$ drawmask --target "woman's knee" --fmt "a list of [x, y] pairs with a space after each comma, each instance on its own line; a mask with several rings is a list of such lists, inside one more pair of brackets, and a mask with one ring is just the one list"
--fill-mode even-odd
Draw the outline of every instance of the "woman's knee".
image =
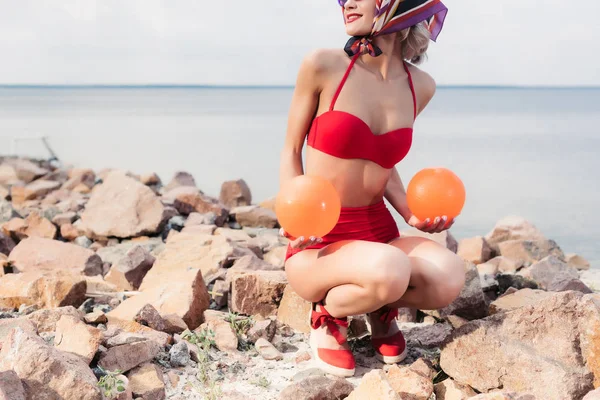
[[373, 256], [369, 258], [368, 274], [366, 288], [380, 301], [384, 303], [396, 301], [404, 294], [408, 286], [410, 278], [410, 261], [407, 255], [402, 251], [392, 246], [385, 245], [373, 252]]
[[443, 308], [453, 302], [460, 294], [465, 284], [465, 263], [463, 259], [450, 251], [447, 251], [439, 265], [440, 273], [437, 280], [441, 290], [436, 291], [441, 294], [439, 300], [440, 303], [439, 308]]

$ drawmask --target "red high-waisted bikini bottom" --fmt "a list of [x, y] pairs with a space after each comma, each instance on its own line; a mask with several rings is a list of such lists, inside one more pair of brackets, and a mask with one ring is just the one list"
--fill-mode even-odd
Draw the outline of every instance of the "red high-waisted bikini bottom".
[[[343, 240], [360, 240], [383, 243], [386, 243], [400, 236], [397, 225], [383, 200], [375, 204], [361, 207], [342, 207], [338, 222], [331, 232], [324, 236], [322, 243], [307, 247], [306, 249], [320, 249], [325, 247], [330, 244]], [[288, 245], [286, 256], [286, 260], [303, 250], [293, 249]]]

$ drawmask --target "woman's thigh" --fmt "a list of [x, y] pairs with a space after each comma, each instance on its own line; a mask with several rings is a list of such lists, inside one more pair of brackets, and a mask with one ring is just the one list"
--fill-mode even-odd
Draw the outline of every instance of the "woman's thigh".
[[396, 284], [401, 288], [403, 280], [406, 283], [410, 275], [410, 268], [408, 256], [397, 247], [382, 243], [355, 240], [336, 242], [322, 249], [307, 249], [296, 254], [286, 261], [285, 268], [288, 280], [294, 290], [304, 299], [315, 302], [322, 300], [330, 289], [341, 285], [352, 284], [367, 288], [371, 286], [383, 284]]

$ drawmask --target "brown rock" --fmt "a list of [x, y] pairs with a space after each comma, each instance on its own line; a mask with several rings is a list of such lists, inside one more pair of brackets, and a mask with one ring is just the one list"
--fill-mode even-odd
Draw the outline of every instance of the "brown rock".
[[592, 391], [587, 394], [582, 400], [600, 400], [600, 388], [597, 389]]
[[436, 396], [436, 400], [466, 400], [472, 398], [470, 397], [475, 396], [478, 394], [466, 385], [462, 385], [456, 382], [451, 379], [447, 379], [443, 381], [434, 385], [434, 389]]
[[57, 328], [57, 324], [61, 318], [68, 317], [72, 320], [81, 321], [81, 313], [75, 308], [71, 306], [67, 306], [48, 310], [46, 309], [33, 312], [24, 318], [28, 320], [32, 323], [38, 333], [54, 332]]
[[433, 392], [433, 384], [431, 379], [416, 372], [409, 368], [405, 367], [401, 368], [396, 365], [392, 365], [387, 373], [387, 380], [392, 388], [398, 393], [403, 400], [428, 400], [431, 396]]
[[144, 184], [148, 186], [157, 185], [161, 184], [161, 180], [159, 176], [155, 173], [151, 173], [149, 174], [144, 174], [140, 176], [140, 181]]
[[183, 171], [177, 171], [174, 176], [167, 186], [165, 187], [165, 191], [167, 192], [175, 188], [185, 186], [196, 187], [196, 182], [191, 174]]
[[14, 318], [0, 319], [0, 351], [8, 336], [14, 328], [19, 328], [26, 332], [37, 334], [36, 328], [33, 323], [25, 318], [21, 317], [22, 318]]
[[436, 371], [433, 366], [432, 362], [423, 358], [419, 358], [412, 364], [409, 367], [411, 370], [418, 373], [432, 381], [436, 375]]
[[112, 265], [118, 262], [125, 257], [128, 251], [137, 246], [141, 246], [153, 256], [156, 257], [164, 250], [165, 246], [161, 238], [150, 238], [152, 239], [138, 240], [129, 240], [119, 243], [117, 239], [109, 239], [105, 248], [99, 250], [97, 254], [102, 260], [104, 262]]
[[[216, 225], [198, 224], [200, 225], [187, 225], [182, 229], [181, 233], [185, 233], [201, 235], [213, 235], [217, 227]], [[169, 233], [175, 232], [177, 231], [172, 231]]]
[[102, 276], [86, 276], [85, 279], [87, 283], [87, 293], [92, 294], [107, 294], [119, 292], [118, 291], [117, 287], [111, 283], [105, 281]]
[[521, 240], [542, 241], [546, 239], [539, 229], [532, 224], [521, 217], [515, 216], [509, 216], [498, 221], [493, 229], [485, 237], [486, 241], [494, 248], [499, 243], [511, 240]]
[[60, 227], [60, 229], [61, 237], [69, 241], [73, 241], [82, 235], [83, 231], [82, 233], [78, 228], [71, 224], [65, 224]]
[[556, 278], [551, 282], [547, 288], [547, 290], [552, 292], [573, 291], [578, 291], [584, 293], [593, 293], [593, 290], [586, 286], [581, 280], [574, 278], [561, 276]]
[[13, 265], [16, 271], [20, 272], [37, 271], [50, 271], [69, 270], [75, 273], [82, 273], [89, 276], [98, 275], [102, 275], [102, 261], [93, 251], [71, 244], [48, 239], [38, 238], [31, 237], [20, 242], [10, 254], [9, 260]]
[[600, 364], [598, 356], [600, 349], [600, 303], [593, 296], [574, 292], [561, 292], [534, 304], [503, 313], [496, 314], [483, 320], [473, 321], [456, 330], [451, 340], [442, 350], [440, 364], [443, 370], [457, 382], [468, 385], [481, 392], [500, 388], [522, 392], [528, 392], [541, 399], [579, 399], [600, 382]]
[[129, 384], [134, 396], [143, 398], [145, 400], [161, 400], [165, 399], [165, 384], [162, 372], [160, 370], [156, 365], [150, 363], [146, 363], [134, 369], [128, 374]]
[[10, 159], [8, 160], [4, 160], [4, 165], [11, 167], [14, 171], [14, 175], [17, 179], [22, 181], [26, 183], [29, 183], [38, 178], [49, 173], [47, 169], [42, 168], [37, 165], [29, 160], [25, 159]]
[[7, 371], [0, 372], [0, 400], [26, 400], [25, 393], [23, 386], [19, 377], [12, 369]]
[[62, 352], [47, 345], [41, 338], [17, 328], [12, 331], [0, 352], [0, 370], [13, 369], [22, 381], [27, 383], [24, 386], [26, 398], [34, 400], [53, 399], [101, 400], [102, 396], [98, 387], [96, 378], [86, 363], [78, 356], [68, 353]]
[[71, 224], [76, 220], [77, 216], [76, 212], [70, 211], [69, 212], [63, 213], [57, 215], [52, 218], [52, 223], [60, 227], [67, 224]]
[[540, 288], [548, 290], [548, 289], [555, 280], [563, 280], [566, 278], [579, 279], [579, 274], [577, 270], [569, 266], [564, 262], [554, 256], [549, 256], [518, 273], [523, 276], [536, 282]]
[[435, 241], [455, 253], [457, 253], [458, 249], [458, 242], [451, 233], [447, 230], [440, 233], [429, 234], [421, 231], [414, 228], [411, 228], [401, 232], [402, 237], [421, 237], [429, 239]]
[[249, 254], [241, 257], [237, 260], [229, 270], [228, 275], [231, 275], [240, 272], [246, 272], [263, 270], [264, 271], [281, 271], [281, 268], [276, 267], [271, 264], [260, 259], [253, 254]]
[[535, 396], [529, 395], [522, 395], [516, 394], [512, 392], [504, 392], [497, 391], [493, 392], [481, 394], [475, 396], [468, 399], [470, 400], [536, 400]]
[[0, 200], [4, 200], [5, 199], [9, 196], [10, 192], [9, 190], [2, 185], [0, 185]]
[[259, 354], [266, 360], [282, 360], [283, 358], [282, 354], [269, 342], [265, 338], [260, 338], [255, 342], [255, 347]]
[[119, 173], [111, 173], [103, 183], [95, 188], [81, 218], [85, 228], [97, 237], [115, 237], [124, 238], [156, 233], [160, 230], [163, 220], [164, 207], [160, 200], [152, 190], [136, 180]]
[[104, 312], [98, 311], [94, 311], [94, 312], [86, 314], [84, 317], [85, 322], [89, 324], [100, 324], [100, 323], [104, 324], [108, 322], [108, 320]]
[[535, 304], [547, 298], [552, 296], [552, 293], [540, 290], [525, 288], [499, 298], [490, 304], [489, 311], [490, 315], [505, 311], [511, 311], [518, 308]]
[[243, 207], [239, 207], [233, 208], [230, 212], [235, 218], [236, 221], [243, 227], [254, 227], [275, 228], [277, 225], [277, 218], [274, 212], [268, 209], [264, 209], [257, 206], [245, 206]]
[[24, 219], [15, 217], [4, 223], [1, 227], [3, 234], [14, 239], [15, 241], [19, 241], [26, 238], [24, 233], [26, 226]]
[[380, 370], [373, 370], [364, 375], [359, 385], [349, 396], [346, 400], [363, 400], [367, 399], [388, 400], [403, 400], [400, 396], [394, 389], [387, 380], [384, 372]]
[[272, 341], [276, 332], [276, 322], [270, 319], [264, 319], [266, 320], [256, 322], [249, 330], [247, 333], [248, 340], [254, 344], [259, 338], [263, 338], [270, 342]]
[[475, 264], [481, 264], [491, 259], [493, 252], [492, 248], [488, 244], [484, 238], [480, 236], [475, 237], [461, 240], [458, 246], [457, 254], [465, 260], [471, 262]]
[[0, 308], [18, 309], [21, 304], [30, 305], [34, 304], [42, 308], [51, 308], [72, 305], [78, 307], [85, 301], [86, 283], [83, 277], [77, 276], [70, 273], [58, 271], [50, 274], [43, 274], [34, 272], [19, 274], [10, 274], [0, 277]]
[[1, 253], [5, 255], [11, 254], [10, 253], [14, 248], [16, 246], [13, 240], [2, 232], [0, 232], [0, 253]]
[[285, 288], [277, 313], [277, 320], [300, 332], [306, 333], [310, 333], [310, 326], [308, 322], [308, 316], [311, 310], [311, 303], [301, 298], [292, 288], [288, 283]]
[[172, 201], [177, 211], [183, 215], [188, 215], [194, 212], [202, 214], [213, 212], [217, 217], [217, 221], [216, 225], [222, 226], [228, 215], [227, 208], [217, 200], [205, 195], [199, 190], [196, 187], [179, 187], [169, 191], [162, 198], [168, 201]]
[[219, 319], [210, 319], [198, 329], [203, 330], [209, 330], [213, 332], [216, 346], [220, 350], [230, 354], [237, 353], [238, 339], [229, 322]]
[[164, 331], [165, 327], [165, 323], [163, 319], [155, 308], [151, 304], [147, 304], [141, 308], [134, 318], [135, 321], [152, 329], [159, 331]]
[[101, 355], [98, 363], [103, 369], [112, 371], [118, 369], [124, 372], [126, 372], [144, 363], [151, 361], [159, 353], [160, 349], [157, 343], [151, 340], [145, 340], [113, 347]]
[[210, 302], [208, 293], [200, 270], [194, 269], [190, 271], [175, 273], [165, 280], [163, 285], [154, 287], [126, 300], [115, 309], [107, 314], [109, 320], [113, 319], [125, 321], [133, 320], [138, 313], [146, 304], [150, 304], [156, 308], [161, 315], [170, 314], [176, 314], [184, 320], [190, 329], [195, 329], [202, 321], [202, 312], [208, 308]]
[[140, 286], [144, 277], [154, 264], [155, 258], [145, 249], [141, 246], [135, 246], [129, 250], [123, 258], [116, 263], [112, 265], [110, 270], [105, 277], [105, 280], [114, 284], [121, 290], [137, 290]]
[[49, 193], [54, 190], [58, 189], [60, 187], [60, 183], [51, 181], [43, 180], [37, 180], [25, 186], [13, 186], [11, 190], [11, 196], [13, 204], [18, 205], [23, 203], [28, 200], [38, 199], [42, 198]]
[[225, 307], [228, 303], [229, 294], [230, 290], [230, 285], [222, 280], [217, 280], [214, 284], [211, 294], [212, 299], [214, 300], [218, 308]]
[[287, 281], [284, 271], [254, 271], [246, 273], [238, 272], [231, 276], [232, 291], [230, 309], [235, 312], [247, 315], [259, 314], [265, 317], [276, 314], [280, 300], [281, 300]]
[[179, 316], [175, 314], [167, 314], [163, 316], [163, 320], [165, 325], [164, 332], [171, 334], [181, 333], [187, 329], [187, 325], [183, 319]]
[[457, 315], [469, 320], [484, 318], [487, 314], [487, 306], [481, 284], [479, 274], [476, 268], [473, 264], [466, 262], [465, 267], [466, 271], [465, 284], [458, 297], [448, 306], [432, 313], [435, 317], [442, 318], [452, 314]]
[[227, 181], [222, 184], [219, 201], [229, 208], [232, 208], [242, 206], [247, 206], [252, 204], [252, 198], [250, 189], [247, 184], [243, 179], [235, 181]]
[[517, 271], [522, 265], [506, 257], [498, 256], [486, 262], [489, 264], [491, 264], [497, 267], [499, 272], [508, 273], [513, 273]]
[[579, 270], [589, 270], [590, 268], [590, 263], [584, 258], [583, 257], [576, 254], [568, 254], [564, 257], [568, 265]]
[[103, 339], [102, 332], [96, 328], [88, 326], [77, 318], [71, 316], [63, 315], [56, 325], [56, 332], [54, 341], [54, 345], [57, 349], [75, 354], [80, 356], [89, 364], [94, 357]]
[[69, 180], [64, 183], [61, 187], [62, 190], [77, 191], [74, 189], [80, 188], [80, 190], [84, 187], [88, 190], [94, 187], [96, 178], [94, 171], [90, 169], [73, 169], [69, 171]]
[[475, 265], [480, 275], [492, 275], [492, 276], [496, 275], [499, 271], [498, 267], [488, 262], [484, 263]]
[[353, 391], [354, 386], [345, 379], [337, 377], [315, 376], [310, 376], [285, 388], [279, 395], [279, 400], [336, 400], [345, 398]]
[[226, 228], [216, 228], [213, 234], [217, 236], [223, 236], [227, 238], [233, 242], [239, 242], [244, 243], [249, 242], [252, 238], [245, 232], [243, 230]]
[[498, 244], [499, 254], [513, 260], [519, 265], [528, 266], [551, 255], [556, 257], [561, 260], [565, 258], [563, 253], [559, 246], [552, 240], [531, 241], [525, 240], [510, 240]]
[[452, 328], [450, 325], [443, 323], [437, 323], [429, 325], [427, 324], [422, 324], [403, 331], [406, 341], [412, 345], [424, 348], [436, 348], [442, 346], [450, 337], [452, 333]]
[[254, 254], [246, 248], [241, 247], [224, 237], [181, 233], [167, 243], [165, 250], [159, 255], [153, 267], [147, 274], [139, 290], [143, 291], [158, 284], [163, 284], [170, 276], [178, 271], [186, 271], [192, 268], [201, 270], [205, 278], [218, 272], [219, 268], [229, 268], [238, 258]]

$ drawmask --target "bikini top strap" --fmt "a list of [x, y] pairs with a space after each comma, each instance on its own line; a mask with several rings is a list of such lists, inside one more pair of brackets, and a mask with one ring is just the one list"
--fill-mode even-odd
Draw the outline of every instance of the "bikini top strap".
[[353, 56], [349, 65], [342, 79], [332, 100], [329, 111], [333, 110], [338, 97], [344, 85], [353, 66], [360, 55], [360, 53], [357, 53], [357, 54]]
[[414, 117], [415, 121], [416, 120], [417, 114], [417, 101], [413, 82], [411, 73], [410, 72], [408, 66], [406, 62], [404, 62], [404, 67], [407, 73], [410, 87], [413, 99]]

